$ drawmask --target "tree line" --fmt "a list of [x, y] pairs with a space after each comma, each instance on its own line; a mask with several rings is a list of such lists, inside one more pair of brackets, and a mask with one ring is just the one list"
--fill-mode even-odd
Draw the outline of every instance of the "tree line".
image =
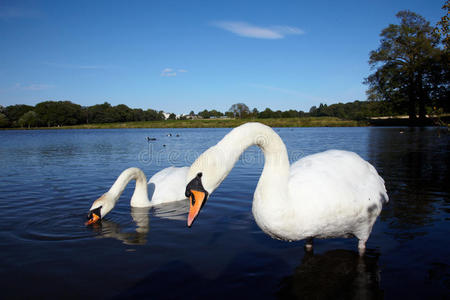
[[113, 106], [107, 102], [87, 107], [82, 106], [68, 101], [45, 101], [34, 106], [26, 105], [13, 105], [5, 107], [0, 107], [0, 127], [41, 127], [62, 126], [83, 124], [106, 123], [163, 120], [164, 116], [162, 111], [135, 109], [130, 108], [126, 105], [122, 104]]
[[[0, 127], [4, 128], [13, 127], [43, 127], [66, 126], [84, 124], [109, 123], [143, 121], [157, 121], [166, 119], [163, 112], [150, 109], [146, 110], [129, 108], [127, 105], [121, 104], [113, 106], [107, 102], [87, 107], [82, 106], [68, 101], [45, 101], [34, 106], [19, 104], [0, 108]], [[249, 119], [315, 117], [328, 116], [352, 120], [362, 120], [374, 116], [392, 115], [393, 111], [390, 104], [384, 101], [354, 101], [329, 105], [321, 103], [318, 107], [312, 106], [308, 112], [292, 109], [284, 111], [267, 108], [261, 111], [255, 108], [250, 110], [246, 104], [242, 103], [233, 104], [228, 111], [222, 112], [215, 110], [202, 110], [195, 114], [193, 110], [187, 115], [182, 115], [180, 119], [195, 118], [211, 119], [223, 117]], [[172, 112], [167, 119], [174, 119], [177, 117]]]
[[392, 104], [387, 101], [362, 101], [356, 100], [356, 101], [344, 103], [340, 103], [329, 105], [321, 103], [319, 106], [312, 106], [308, 112], [292, 109], [284, 111], [278, 110], [275, 111], [269, 108], [262, 111], [258, 111], [257, 108], [250, 110], [246, 104], [242, 103], [233, 104], [225, 114], [227, 117], [242, 118], [257, 118], [261, 119], [272, 118], [291, 118], [314, 117], [335, 117], [347, 120], [364, 120], [372, 117], [397, 115], [405, 113], [404, 111], [396, 109]]

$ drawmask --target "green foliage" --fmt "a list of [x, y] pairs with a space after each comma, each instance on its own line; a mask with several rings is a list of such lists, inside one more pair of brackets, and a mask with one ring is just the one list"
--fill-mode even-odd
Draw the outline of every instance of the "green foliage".
[[428, 22], [422, 16], [410, 11], [401, 11], [396, 15], [400, 20], [400, 24], [391, 24], [381, 32], [381, 44], [378, 49], [370, 53], [370, 65], [376, 71], [364, 81], [370, 86], [367, 92], [369, 100], [377, 101], [382, 100], [390, 102], [394, 111], [400, 112], [407, 111], [411, 119], [416, 119], [417, 109], [421, 119], [425, 119], [426, 106], [437, 102], [441, 105], [445, 105], [444, 101], [448, 96], [449, 73], [448, 68], [448, 53], [439, 47], [440, 39]]
[[26, 127], [30, 128], [35, 126], [38, 124], [38, 120], [39, 120], [37, 115], [36, 112], [32, 111], [29, 111], [23, 115], [19, 120], [18, 122], [21, 127]]
[[24, 114], [29, 111], [33, 110], [34, 108], [33, 106], [25, 105], [13, 105], [5, 108], [3, 112], [9, 121], [10, 122], [10, 126], [15, 127], [19, 126], [18, 122], [20, 118]]
[[243, 103], [235, 103], [237, 104], [233, 104], [228, 111], [229, 112], [231, 112], [235, 118], [245, 118], [250, 117], [250, 111], [247, 105]]
[[10, 123], [8, 119], [5, 114], [1, 113], [0, 114], [0, 128], [2, 128], [9, 127]]
[[213, 118], [217, 118], [222, 116], [224, 115], [223, 113], [218, 111], [214, 109], [210, 111], [206, 110], [204, 110], [198, 113], [198, 115], [205, 119]]
[[386, 101], [358, 101], [344, 103], [340, 103], [329, 105], [321, 103], [319, 107], [314, 106], [310, 108], [309, 116], [318, 117], [336, 117], [341, 119], [352, 120], [356, 120], [360, 121], [371, 117], [384, 116], [390, 116], [395, 115], [394, 110], [392, 104]]
[[47, 101], [39, 103], [35, 106], [34, 110], [37, 115], [37, 117], [40, 121], [41, 125], [48, 126], [54, 126], [75, 125], [81, 123], [82, 117], [82, 111], [81, 106], [73, 103], [69, 101]]

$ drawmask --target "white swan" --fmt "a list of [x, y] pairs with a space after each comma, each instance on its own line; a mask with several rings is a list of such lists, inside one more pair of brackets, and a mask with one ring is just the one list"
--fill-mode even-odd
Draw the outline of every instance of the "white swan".
[[[185, 187], [186, 178], [189, 167], [170, 167], [164, 169], [153, 175], [147, 183], [145, 174], [139, 168], [128, 168], [122, 172], [108, 191], [96, 200], [94, 202], [91, 207], [86, 224], [87, 225], [97, 222], [112, 210], [123, 191], [127, 185], [131, 180], [136, 180], [136, 186], [130, 202], [131, 207], [148, 207], [163, 203], [171, 202], [186, 199], [184, 185]], [[152, 189], [151, 200], [149, 200], [148, 194], [148, 187]]]
[[247, 123], [234, 129], [215, 145], [203, 153], [190, 167], [187, 179], [186, 196], [190, 198], [190, 208], [187, 224], [189, 228], [209, 195], [216, 189], [229, 173], [244, 150], [253, 144], [262, 148], [265, 158], [265, 165], [255, 191], [252, 210], [256, 222], [263, 231], [274, 238], [291, 241], [307, 239], [307, 248], [312, 247], [312, 238], [346, 237], [355, 236], [359, 239], [358, 248], [363, 251], [373, 225], [381, 211], [383, 203], [388, 201], [384, 181], [378, 174], [374, 167], [353, 152], [335, 150], [331, 150], [304, 157], [290, 166], [286, 148], [280, 137], [269, 127], [259, 123]]

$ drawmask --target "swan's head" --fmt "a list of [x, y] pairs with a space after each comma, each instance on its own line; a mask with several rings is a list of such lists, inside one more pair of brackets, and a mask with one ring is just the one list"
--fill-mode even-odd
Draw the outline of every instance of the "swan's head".
[[241, 149], [240, 145], [235, 145], [232, 149], [223, 146], [219, 147], [217, 145], [210, 148], [200, 155], [197, 159], [191, 166], [188, 172], [187, 179], [188, 182], [185, 194], [190, 200], [190, 210], [187, 225], [190, 227], [209, 196], [221, 183], [226, 177], [231, 170], [239, 156]]
[[115, 200], [113, 196], [108, 193], [104, 193], [101, 197], [94, 201], [89, 211], [88, 216], [87, 215], [88, 221], [84, 224], [87, 225], [93, 224], [100, 221], [106, 214], [110, 212], [114, 205]]
[[190, 227], [200, 211], [203, 206], [206, 202], [209, 194], [203, 186], [201, 178], [203, 177], [201, 172], [196, 175], [196, 177], [190, 181], [186, 187], [185, 195], [189, 198], [189, 206], [190, 206], [187, 224], [189, 228]]

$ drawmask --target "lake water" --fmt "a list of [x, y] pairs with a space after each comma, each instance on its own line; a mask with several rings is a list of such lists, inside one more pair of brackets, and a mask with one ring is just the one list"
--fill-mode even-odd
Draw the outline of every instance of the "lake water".
[[[390, 200], [377, 221], [367, 244], [368, 249], [363, 258], [358, 257], [356, 239], [315, 240], [314, 253], [304, 253], [304, 241], [290, 243], [272, 239], [261, 231], [254, 221], [251, 211], [253, 193], [265, 160], [257, 147], [251, 147], [242, 157], [225, 181], [211, 196], [192, 228], [186, 228], [187, 202], [183, 201], [148, 209], [131, 209], [129, 203], [135, 184], [128, 186], [114, 210], [97, 226], [85, 227], [86, 215], [93, 201], [109, 188], [121, 171], [132, 166], [141, 168], [148, 177], [165, 167], [190, 165], [200, 153], [219, 141], [231, 129], [157, 129], [0, 131], [0, 298], [145, 298], [222, 299], [227, 298], [300, 299], [321, 298], [342, 299], [415, 299], [448, 298], [450, 294], [450, 171], [450, 134], [446, 129], [430, 128], [284, 128], [276, 130], [285, 142], [292, 162], [308, 154], [335, 148], [354, 151], [373, 164], [385, 180]], [[146, 136], [155, 137], [157, 141], [147, 142]]]

